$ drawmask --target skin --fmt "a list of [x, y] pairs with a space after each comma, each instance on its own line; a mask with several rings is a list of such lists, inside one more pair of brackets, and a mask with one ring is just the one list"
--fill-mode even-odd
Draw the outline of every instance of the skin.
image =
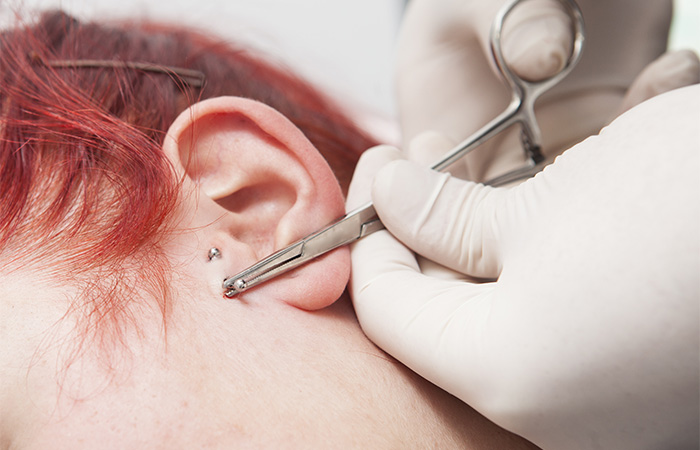
[[[301, 133], [275, 111], [246, 99], [224, 98], [200, 103], [175, 120], [163, 149], [183, 177], [182, 198], [175, 231], [162, 244], [173, 269], [172, 292], [164, 324], [162, 312], [139, 290], [125, 312], [129, 319], [119, 340], [82, 340], [79, 335], [81, 312], [71, 301], [78, 293], [78, 286], [46, 281], [41, 270], [19, 269], [3, 277], [0, 286], [0, 339], [6, 344], [0, 354], [1, 448], [417, 448], [531, 448], [530, 444], [486, 420], [468, 406], [409, 371], [369, 342], [361, 331], [344, 290], [350, 268], [347, 250], [337, 251], [285, 277], [245, 293], [233, 301], [222, 297], [221, 280], [343, 213], [343, 198], [328, 166]], [[221, 250], [222, 258], [209, 261], [205, 255], [213, 245]], [[251, 193], [263, 202], [249, 202]]]

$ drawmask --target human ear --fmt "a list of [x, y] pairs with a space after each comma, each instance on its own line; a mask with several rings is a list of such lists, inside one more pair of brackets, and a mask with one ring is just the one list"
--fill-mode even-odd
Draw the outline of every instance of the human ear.
[[[266, 256], [319, 229], [344, 214], [344, 202], [338, 182], [325, 160], [295, 125], [275, 110], [257, 101], [235, 97], [220, 97], [199, 102], [181, 114], [171, 126], [163, 145], [164, 151], [183, 178], [183, 190], [192, 189], [196, 195], [183, 197], [183, 202], [190, 202], [195, 216], [207, 217], [206, 221], [199, 221], [224, 256], [218, 263], [224, 262], [226, 276], [232, 276]], [[341, 296], [349, 276], [349, 255], [347, 249], [342, 248], [300, 268], [239, 295], [242, 300], [275, 298], [302, 309], [312, 310], [328, 306]]]

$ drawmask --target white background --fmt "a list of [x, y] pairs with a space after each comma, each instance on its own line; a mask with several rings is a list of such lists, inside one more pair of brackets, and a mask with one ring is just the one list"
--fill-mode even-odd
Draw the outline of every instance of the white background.
[[[24, 11], [59, 7], [81, 19], [113, 17], [118, 18], [133, 17], [178, 23], [193, 26], [225, 38], [253, 46], [276, 57], [333, 93], [341, 93], [345, 100], [356, 106], [369, 109], [388, 119], [394, 116], [391, 69], [398, 28], [406, 0], [122, 0], [0, 0], [0, 23], [10, 21], [12, 7], [19, 1], [23, 1]], [[690, 47], [700, 51], [700, 0], [677, 0], [671, 48]]]

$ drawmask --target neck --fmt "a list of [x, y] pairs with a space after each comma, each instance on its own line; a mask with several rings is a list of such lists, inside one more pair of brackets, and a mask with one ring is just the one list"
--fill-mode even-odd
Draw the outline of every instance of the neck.
[[[215, 447], [239, 446], [301, 448], [333, 445], [464, 448], [483, 442], [509, 448], [518, 442], [457, 400], [423, 380], [380, 351], [363, 336], [346, 296], [327, 309], [311, 313], [277, 302], [241, 303], [195, 288], [177, 290], [179, 295], [171, 304], [165, 327], [157, 314], [143, 316], [127, 327], [120, 346], [112, 346], [110, 357], [91, 351], [72, 353], [69, 341], [75, 328], [66, 320], [60, 329], [62, 337], [51, 331], [65, 314], [55, 299], [17, 296], [2, 297], [3, 310], [14, 309], [9, 349], [15, 370], [2, 372], [3, 386], [15, 386], [1, 392], [3, 422], [11, 427], [3, 431], [5, 440], [14, 440], [16, 447], [76, 448], [76, 435], [86, 448], [197, 446], [205, 440]], [[0, 361], [0, 367], [10, 367], [7, 361]]]

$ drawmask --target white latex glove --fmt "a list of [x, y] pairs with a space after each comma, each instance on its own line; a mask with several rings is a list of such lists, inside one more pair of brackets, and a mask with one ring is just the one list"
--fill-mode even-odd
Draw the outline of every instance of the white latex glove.
[[[489, 48], [489, 34], [493, 17], [504, 1], [456, 0], [412, 0], [402, 27], [397, 68], [398, 96], [405, 144], [402, 150], [404, 158], [429, 166], [440, 158], [459, 141], [486, 123], [502, 111], [510, 95], [497, 74]], [[694, 52], [682, 51], [663, 54], [671, 13], [671, 0], [641, 3], [634, 0], [578, 0], [585, 17], [587, 36], [584, 57], [572, 74], [537, 104], [537, 118], [543, 130], [544, 152], [550, 159], [583, 138], [597, 132], [615, 116], [651, 97], [680, 87], [700, 82], [700, 62]], [[557, 0], [526, 0], [517, 6], [506, 20], [502, 40], [504, 53], [512, 68], [526, 79], [542, 79], [558, 72], [569, 57], [571, 43], [570, 20]], [[526, 157], [520, 144], [520, 128], [514, 127], [485, 144], [449, 169], [453, 176], [477, 181], [491, 178], [523, 165]], [[427, 260], [418, 258], [421, 269], [433, 276], [462, 278]], [[427, 143], [424, 130], [435, 130], [440, 133], [427, 136], [434, 141]]]
[[[621, 449], [698, 448], [699, 349], [698, 340], [700, 249], [700, 85], [660, 95], [620, 116], [599, 135], [574, 146], [537, 177], [511, 189], [494, 189], [433, 172], [407, 161], [385, 162], [398, 158], [398, 151], [383, 147], [366, 153], [358, 166], [348, 199], [350, 208], [369, 200], [368, 181], [376, 176], [371, 197], [387, 231], [380, 231], [353, 245], [351, 293], [362, 329], [376, 344], [426, 378], [468, 403], [493, 421], [547, 449]], [[497, 280], [483, 283], [432, 278], [422, 274], [414, 256], [399, 240], [423, 255], [470, 276]]]
[[[543, 153], [551, 157], [599, 130], [622, 111], [658, 93], [697, 82], [700, 78], [697, 56], [689, 52], [668, 55], [641, 79], [633, 82], [640, 72], [664, 53], [670, 21], [672, 0], [642, 1], [634, 0], [577, 0], [583, 12], [586, 28], [586, 43], [582, 60], [566, 79], [538, 102], [536, 111], [543, 133]], [[489, 32], [493, 18], [504, 1], [468, 0], [411, 0], [402, 25], [396, 69], [398, 107], [405, 149], [415, 136], [427, 130], [440, 132], [453, 142], [461, 141], [503, 111], [511, 95], [496, 74], [488, 46]], [[505, 23], [503, 40], [504, 54], [516, 72], [529, 79], [541, 79], [557, 71], [568, 57], [571, 40], [568, 18], [556, 0], [527, 0], [517, 7]], [[524, 157], [517, 127], [477, 149], [450, 169], [453, 174], [471, 180], [482, 181], [523, 165]], [[416, 157], [409, 154], [409, 159], [419, 158], [427, 164], [435, 161], [439, 155], [420, 155]]]

